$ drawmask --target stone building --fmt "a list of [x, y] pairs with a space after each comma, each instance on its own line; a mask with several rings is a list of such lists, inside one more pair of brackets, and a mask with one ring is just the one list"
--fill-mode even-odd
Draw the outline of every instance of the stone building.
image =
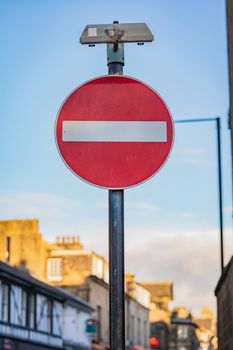
[[[47, 279], [51, 284], [62, 286], [90, 303], [94, 310], [93, 316], [97, 322], [97, 331], [94, 336], [94, 340], [107, 347], [109, 343], [109, 293], [108, 289], [109, 277], [109, 267], [108, 263], [104, 258], [93, 252], [84, 250], [78, 238], [64, 237], [58, 237], [56, 244], [50, 246], [49, 251], [49, 256], [47, 260]], [[149, 339], [149, 317], [150, 293], [136, 281], [134, 275], [126, 274], [126, 293], [125, 297], [126, 313], [126, 341], [129, 346], [137, 345], [147, 347]]]
[[216, 328], [216, 323], [213, 311], [211, 310], [207, 307], [202, 307], [201, 309], [201, 313], [199, 317], [194, 317], [194, 322], [198, 325], [197, 334], [199, 340], [202, 348], [204, 350], [217, 349]]
[[171, 316], [171, 321], [169, 329], [169, 333], [170, 350], [176, 349], [176, 345], [187, 347], [184, 349], [191, 350], [196, 347], [199, 350], [199, 345], [202, 350], [217, 350], [216, 324], [214, 315], [212, 311], [207, 307], [202, 307], [201, 310], [200, 315], [197, 317], [192, 313], [184, 306], [178, 306], [173, 309]]
[[51, 286], [34, 278], [27, 273], [21, 271], [4, 263], [0, 262], [0, 349], [7, 350], [60, 350], [90, 350], [90, 339], [86, 331], [86, 323], [92, 316], [92, 308], [83, 300], [63, 289]]
[[171, 318], [171, 323], [169, 333], [170, 333], [169, 338], [169, 350], [179, 350], [183, 349], [188, 350], [200, 350], [200, 343], [198, 339], [196, 329], [197, 331], [198, 326], [193, 320], [191, 313], [187, 313], [187, 309], [183, 307], [179, 307], [172, 313]]
[[[85, 250], [80, 242], [79, 237], [58, 237], [54, 244], [49, 244], [43, 240], [38, 228], [38, 220], [12, 220], [8, 221], [0, 221], [0, 260], [8, 262], [9, 264], [30, 272], [34, 276], [55, 286], [59, 286], [67, 289], [88, 302], [94, 310], [93, 317], [97, 323], [97, 331], [93, 337], [95, 342], [107, 347], [109, 342], [109, 326], [108, 295], [109, 269], [108, 262], [101, 256], [91, 251]], [[132, 345], [138, 345], [146, 347], [149, 340], [149, 317], [150, 295], [149, 291], [135, 281], [134, 275], [129, 279], [126, 275], [126, 293], [125, 297], [126, 311], [126, 336], [127, 344]]]
[[87, 301], [88, 301], [95, 311], [93, 313], [93, 317], [97, 322], [97, 331], [93, 339], [106, 346], [108, 346], [109, 333], [108, 328], [108, 264], [104, 258], [90, 251], [84, 250], [78, 238], [68, 237], [58, 237], [56, 244], [50, 245], [47, 261], [47, 279], [50, 284], [63, 287]]
[[162, 321], [168, 324], [170, 323], [170, 316], [171, 314], [169, 308], [169, 304], [173, 299], [173, 284], [170, 282], [141, 282], [142, 286], [148, 290], [150, 292], [151, 296], [150, 307], [150, 311], [149, 318], [151, 323], [155, 322], [159, 322]]
[[9, 262], [12, 266], [16, 266], [22, 269], [28, 269], [32, 275], [36, 276], [41, 279], [45, 278], [46, 268], [45, 263], [47, 251], [47, 244], [43, 241], [42, 236], [39, 231], [39, 224], [38, 220], [9, 220], [5, 221], [0, 221], [0, 260], [4, 262]]
[[127, 346], [132, 347], [136, 345], [146, 348], [148, 347], [150, 334], [149, 315], [149, 311], [151, 295], [147, 289], [142, 286], [142, 284], [137, 282], [133, 274], [127, 273], [125, 277], [125, 283], [126, 297], [125, 301], [126, 319], [126, 332]]
[[168, 350], [169, 340], [170, 319], [171, 313], [168, 306], [173, 299], [173, 284], [170, 282], [142, 282], [142, 286], [148, 290], [151, 293], [149, 318], [150, 322], [150, 340], [152, 341], [155, 339], [158, 344], [158, 350]]
[[[56, 242], [52, 244], [45, 242], [40, 234], [38, 220], [11, 220], [7, 221], [0, 221], [0, 260], [27, 272], [33, 276], [54, 286], [59, 286], [67, 289], [88, 302], [94, 310], [92, 316], [97, 325], [97, 331], [93, 336], [96, 350], [101, 343], [103, 348], [108, 346], [109, 326], [108, 297], [109, 269], [108, 262], [101, 256], [93, 252], [84, 249], [78, 237], [58, 237]], [[169, 282], [150, 282], [138, 283], [133, 275], [129, 273], [125, 276], [126, 341], [128, 347], [139, 346], [146, 348], [150, 337], [158, 337], [160, 342], [160, 349], [168, 350], [168, 343], [171, 313], [169, 309], [169, 304], [173, 299], [173, 284]], [[211, 315], [205, 308], [200, 318], [194, 321], [203, 329], [209, 327]], [[206, 337], [206, 332], [201, 333]]]
[[207, 329], [215, 329], [215, 323], [214, 318], [213, 311], [208, 308], [209, 307], [205, 307], [207, 306], [201, 308], [201, 312], [200, 316], [195, 318], [195, 322], [199, 325], [197, 326]]
[[218, 318], [217, 322], [218, 336], [219, 350], [224, 350], [233, 349], [233, 256], [225, 268], [220, 278], [215, 291], [215, 294], [217, 298], [217, 310]]

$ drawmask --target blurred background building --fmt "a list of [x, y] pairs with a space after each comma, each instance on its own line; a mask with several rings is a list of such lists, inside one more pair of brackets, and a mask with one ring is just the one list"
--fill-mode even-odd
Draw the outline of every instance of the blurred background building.
[[215, 294], [217, 298], [217, 308], [218, 320], [217, 322], [218, 334], [219, 350], [225, 350], [233, 348], [233, 256], [230, 261], [226, 266], [223, 273], [220, 278], [215, 291]]
[[170, 336], [169, 343], [169, 350], [180, 350], [185, 349], [200, 350], [200, 343], [197, 336], [196, 330], [198, 326], [193, 320], [191, 313], [188, 313], [184, 307], [179, 307], [174, 310], [171, 316]]
[[[38, 220], [10, 220], [10, 221], [0, 221], [0, 239], [3, 243], [0, 248], [0, 260], [17, 267], [21, 270], [29, 273], [35, 277], [54, 286], [61, 287], [71, 292], [86, 301], [94, 309], [92, 317], [96, 322], [96, 332], [93, 333], [93, 339], [96, 350], [98, 345], [104, 349], [109, 347], [109, 297], [108, 293], [109, 273], [109, 267], [107, 262], [104, 258], [93, 252], [84, 249], [80, 241], [79, 237], [58, 237], [54, 244], [50, 244], [44, 241], [39, 231], [39, 225]], [[143, 347], [148, 348], [149, 344], [149, 320], [150, 292], [137, 282], [133, 275], [128, 274], [126, 277], [126, 292], [125, 296], [126, 312], [126, 340], [129, 347], [136, 345]]]
[[[215, 294], [217, 298], [217, 330], [218, 336], [219, 350], [233, 349], [233, 281], [233, 259], [232, 257], [225, 267], [220, 278], [216, 287]], [[229, 124], [231, 131], [232, 153], [232, 181], [233, 179], [233, 4], [232, 0], [226, 0], [227, 29], [228, 45], [228, 52], [229, 74], [229, 95], [230, 99], [229, 118]]]
[[45, 350], [49, 349], [54, 350], [62, 349], [69, 350], [89, 350], [91, 342], [86, 331], [86, 321], [91, 318], [92, 308], [86, 302], [61, 288], [56, 288], [42, 282], [32, 277], [28, 273], [19, 271], [19, 270], [4, 263], [0, 262], [0, 349], [5, 350]]
[[170, 303], [173, 299], [173, 284], [170, 282], [142, 282], [142, 285], [149, 291], [151, 295], [150, 306], [150, 311], [149, 318], [151, 323], [157, 322], [158, 321], [162, 321], [166, 323], [170, 323], [170, 312], [169, 305]]
[[[69, 349], [72, 350], [72, 334], [76, 334], [73, 340], [73, 346], [80, 341], [77, 330], [78, 322], [82, 322], [82, 330], [86, 331], [86, 336], [92, 343], [92, 350], [109, 349], [109, 293], [108, 289], [109, 279], [109, 265], [105, 258], [94, 252], [84, 249], [79, 237], [58, 237], [55, 243], [48, 243], [44, 241], [40, 232], [38, 220], [9, 220], [0, 222], [0, 261], [7, 263], [6, 268], [13, 266], [20, 270], [24, 276], [28, 276], [31, 284], [39, 283], [50, 291], [54, 287], [54, 297], [61, 294], [77, 301], [83, 300], [83, 302], [91, 313], [87, 318], [76, 319], [75, 312], [70, 305], [63, 307], [63, 318], [68, 320], [70, 314], [73, 323], [65, 328], [68, 336], [66, 344], [71, 344]], [[213, 313], [207, 308], [203, 308], [200, 317], [196, 318], [182, 306], [171, 311], [171, 304], [174, 298], [173, 291], [173, 283], [168, 281], [162, 282], [138, 282], [135, 276], [126, 272], [125, 279], [126, 342], [127, 349], [134, 350], [153, 348], [160, 350], [172, 350], [177, 349], [194, 350], [198, 349], [200, 344], [203, 350], [216, 349], [216, 346], [211, 348], [210, 345], [215, 334], [215, 323]], [[36, 282], [35, 278], [41, 280]]]

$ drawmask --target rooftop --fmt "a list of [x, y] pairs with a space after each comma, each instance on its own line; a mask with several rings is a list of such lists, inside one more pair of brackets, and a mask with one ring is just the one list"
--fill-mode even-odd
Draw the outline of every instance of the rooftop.
[[30, 288], [34, 287], [37, 291], [50, 296], [63, 302], [66, 302], [70, 304], [77, 305], [82, 309], [92, 311], [92, 309], [89, 304], [80, 298], [71, 293], [64, 289], [59, 287], [54, 287], [47, 284], [31, 276], [29, 273], [23, 272], [16, 268], [8, 265], [0, 261], [0, 277], [4, 277], [18, 284], [23, 285]]

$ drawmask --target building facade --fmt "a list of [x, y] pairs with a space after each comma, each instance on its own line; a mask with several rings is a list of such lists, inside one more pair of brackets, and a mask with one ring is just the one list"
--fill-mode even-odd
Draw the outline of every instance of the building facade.
[[174, 311], [171, 316], [171, 323], [169, 333], [169, 350], [200, 350], [200, 343], [198, 339], [196, 331], [198, 327], [194, 321], [191, 314], [184, 315], [182, 309]]
[[[70, 292], [88, 303], [93, 309], [91, 321], [95, 322], [95, 330], [89, 338], [93, 341], [92, 349], [106, 349], [109, 345], [109, 269], [108, 262], [101, 256], [91, 251], [84, 249], [78, 237], [58, 237], [56, 242], [52, 244], [45, 242], [40, 234], [38, 220], [10, 220], [8, 221], [0, 221], [0, 261], [4, 261], [33, 276], [55, 287], [62, 287], [63, 293]], [[173, 299], [173, 284], [169, 282], [148, 282], [138, 283], [133, 275], [127, 272], [125, 280], [126, 344], [129, 349], [137, 346], [146, 348], [151, 337], [158, 339], [159, 345], [158, 350], [167, 350], [170, 337], [170, 329], [176, 329], [171, 324], [171, 312], [168, 306]], [[193, 322], [199, 325], [197, 332], [199, 338], [207, 348], [215, 335], [212, 315], [209, 310], [204, 308], [201, 316]], [[64, 329], [67, 334], [72, 333], [77, 324], [83, 324], [82, 317], [75, 317], [76, 313], [68, 306], [62, 309], [68, 321], [70, 316], [73, 324], [64, 323]], [[69, 344], [69, 334], [65, 344]], [[76, 343], [79, 337], [76, 331]]]
[[141, 283], [143, 287], [147, 289], [150, 293], [151, 297], [150, 304], [150, 311], [149, 318], [151, 323], [158, 322], [164, 322], [169, 325], [170, 321], [171, 313], [169, 307], [170, 302], [173, 300], [173, 283], [171, 282], [165, 281], [167, 282], [143, 282]]
[[168, 350], [169, 348], [169, 339], [170, 333], [169, 335], [170, 329], [170, 325], [169, 325], [163, 321], [155, 321], [157, 322], [152, 322], [150, 325], [150, 341], [152, 348], [156, 346], [156, 350]]
[[202, 350], [210, 350], [217, 349], [217, 345], [216, 326], [216, 319], [215, 319], [213, 311], [212, 311], [207, 307], [202, 307], [201, 310], [200, 316], [194, 318], [194, 322], [198, 325], [197, 333], [200, 343]]
[[149, 316], [150, 304], [151, 295], [149, 291], [142, 286], [142, 284], [137, 282], [133, 274], [127, 273], [125, 277], [125, 286], [126, 296], [125, 300], [126, 324], [126, 344], [129, 348], [136, 346], [147, 348], [149, 346], [150, 330]]
[[91, 345], [90, 339], [86, 331], [86, 321], [91, 318], [92, 309], [87, 303], [68, 292], [60, 288], [56, 288], [46, 284], [32, 277], [28, 274], [1, 262], [0, 263], [0, 349], [5, 350], [43, 350], [48, 349], [85, 350], [89, 350]]
[[[213, 312], [207, 307], [203, 307], [199, 316], [197, 317], [189, 312], [185, 306], [175, 307], [172, 311], [169, 311], [170, 317], [169, 323], [165, 317], [166, 322], [158, 319], [151, 322], [150, 327], [150, 334], [151, 344], [156, 343], [155, 349], [159, 350], [172, 350], [181, 348], [186, 350], [199, 349], [199, 345], [202, 350], [217, 350], [216, 324]], [[159, 313], [158, 317], [164, 314]], [[168, 293], [164, 293], [166, 297]]]
[[46, 260], [47, 246], [46, 242], [43, 241], [42, 236], [39, 231], [39, 224], [38, 220], [7, 220], [3, 221], [0, 221], [0, 261], [6, 262], [13, 266], [17, 266], [19, 269], [26, 270], [28, 269], [32, 275], [40, 279], [44, 279], [46, 271], [45, 260]]
[[[94, 311], [93, 316], [97, 324], [97, 332], [93, 336], [94, 341], [100, 344], [106, 348], [109, 346], [109, 267], [108, 263], [104, 258], [93, 252], [84, 250], [78, 239], [69, 237], [58, 237], [56, 244], [50, 246], [50, 250], [47, 262], [47, 278], [50, 283], [61, 286], [89, 302]], [[150, 293], [140, 283], [136, 282], [133, 275], [127, 274], [125, 279], [126, 331], [126, 343], [129, 347], [134, 345], [147, 347], [149, 343], [149, 317]]]
[[225, 268], [223, 273], [217, 285], [215, 292], [217, 299], [217, 311], [218, 317], [217, 321], [218, 337], [219, 350], [224, 350], [233, 349], [233, 256]]
[[[107, 349], [109, 345], [109, 294], [108, 290], [109, 276], [109, 266], [107, 261], [99, 255], [91, 251], [85, 250], [80, 242], [79, 237], [58, 237], [54, 244], [49, 244], [43, 240], [38, 228], [38, 220], [11, 220], [9, 221], [0, 221], [0, 241], [4, 243], [0, 247], [0, 260], [4, 261], [24, 271], [28, 271], [34, 276], [54, 286], [61, 287], [68, 290], [89, 303], [94, 310], [92, 316], [97, 325], [96, 333], [92, 336], [96, 349], [98, 344]], [[149, 343], [149, 318], [150, 292], [141, 285], [135, 281], [134, 275], [130, 280], [126, 275], [126, 292], [125, 296], [126, 312], [126, 338], [127, 344], [144, 346]]]

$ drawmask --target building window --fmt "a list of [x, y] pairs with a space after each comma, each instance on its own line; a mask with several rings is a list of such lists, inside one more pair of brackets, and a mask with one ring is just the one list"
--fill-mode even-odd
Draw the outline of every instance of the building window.
[[63, 326], [63, 307], [62, 303], [53, 300], [52, 305], [52, 333], [55, 335], [62, 336]]
[[48, 333], [52, 333], [52, 302], [53, 301], [49, 300], [47, 302], [47, 329]]
[[62, 267], [63, 263], [61, 258], [49, 258], [47, 261], [47, 277], [49, 281], [61, 281], [62, 279]]
[[131, 337], [132, 345], [134, 345], [135, 341], [135, 318], [133, 314], [131, 317]]
[[27, 320], [27, 292], [24, 290], [22, 290], [22, 326], [26, 326]]
[[188, 337], [188, 326], [184, 325], [180, 325], [179, 327], [178, 325], [177, 333], [178, 339], [187, 339]]
[[140, 285], [136, 283], [135, 290], [136, 296], [135, 294], [136, 299], [139, 303], [147, 308], [149, 308], [150, 304], [150, 292]]
[[138, 321], [137, 329], [138, 328], [137, 330], [138, 340], [137, 339], [138, 345], [141, 345], [141, 320], [139, 317], [137, 321]]
[[143, 326], [144, 330], [143, 328], [144, 342], [144, 347], [147, 348], [148, 344], [148, 336], [147, 325], [147, 321], [144, 321]]
[[51, 324], [51, 302], [49, 298], [47, 298], [47, 296], [39, 294], [37, 294], [36, 297], [36, 326], [37, 330], [49, 333], [51, 332], [52, 325]]
[[98, 305], [97, 308], [97, 340], [100, 341], [102, 340], [101, 335], [101, 306]]
[[92, 261], [92, 275], [93, 275], [99, 278], [99, 279], [103, 279], [104, 276], [103, 275], [104, 270], [103, 259], [100, 258], [94, 255], [93, 254]]
[[104, 266], [104, 274], [103, 278], [106, 283], [109, 284], [109, 268], [108, 263], [105, 263]]
[[9, 286], [3, 283], [2, 286], [2, 311], [1, 320], [5, 322], [8, 322], [9, 320]]
[[36, 312], [35, 307], [35, 295], [33, 294], [29, 294], [28, 297], [28, 326], [31, 328], [35, 328], [35, 310]]

